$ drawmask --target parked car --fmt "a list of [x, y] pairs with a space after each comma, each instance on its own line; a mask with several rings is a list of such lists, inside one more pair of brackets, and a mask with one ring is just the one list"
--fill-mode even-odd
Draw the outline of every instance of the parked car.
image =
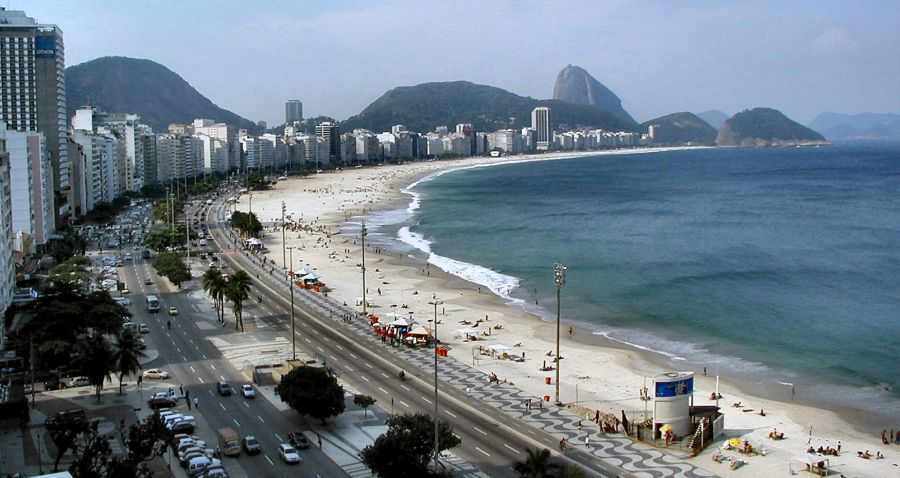
[[242, 442], [242, 446], [247, 454], [257, 454], [261, 453], [261, 446], [254, 436], [248, 435], [243, 438]]
[[163, 370], [159, 369], [148, 369], [143, 372], [142, 375], [144, 379], [166, 379], [170, 377], [169, 373]]
[[219, 465], [212, 465], [207, 467], [205, 471], [200, 475], [203, 478], [229, 478], [227, 471]]
[[222, 396], [229, 396], [233, 394], [233, 390], [229, 384], [221, 381], [216, 384], [217, 392]]
[[187, 466], [187, 472], [190, 477], [194, 477], [199, 475], [205, 471], [209, 467], [217, 465], [221, 465], [221, 461], [217, 459], [213, 458], [212, 459], [206, 456], [200, 456], [190, 460], [189, 464]]
[[168, 310], [169, 315], [172, 316], [177, 316], [179, 313], [177, 307], [173, 306], [170, 306]]
[[152, 279], [151, 278], [147, 278], [144, 280], [144, 284], [147, 285], [152, 285], [153, 283]]
[[148, 400], [148, 405], [153, 409], [174, 407], [178, 404], [175, 400], [166, 396], [161, 396], [159, 397], [154, 397]]
[[299, 449], [308, 449], [310, 446], [309, 440], [307, 438], [303, 433], [294, 431], [296, 432], [289, 432], [288, 437], [290, 444]]
[[182, 419], [173, 424], [169, 429], [174, 433], [194, 433], [196, 426], [196, 422], [193, 420], [188, 420]]
[[292, 464], [298, 464], [302, 462], [302, 460], [297, 450], [290, 445], [291, 444], [283, 443], [279, 445], [279, 449], [278, 451], [279, 455], [285, 463]]
[[140, 324], [138, 328], [140, 333], [149, 333], [150, 331], [149, 326], [146, 324]]
[[55, 421], [59, 420], [63, 418], [74, 417], [80, 417], [85, 420], [87, 420], [86, 412], [82, 409], [70, 409], [68, 410], [62, 411], [55, 414], [45, 421], [47, 423], [51, 423]]
[[91, 384], [88, 378], [83, 376], [71, 378], [68, 384], [68, 387], [76, 387], [87, 386]]
[[241, 387], [241, 392], [245, 399], [246, 398], [255, 398], [256, 394], [255, 389], [249, 384], [243, 384]]

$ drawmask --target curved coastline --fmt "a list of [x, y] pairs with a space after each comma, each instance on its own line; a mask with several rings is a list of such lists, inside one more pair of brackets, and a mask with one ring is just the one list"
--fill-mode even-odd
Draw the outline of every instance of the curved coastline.
[[[364, 175], [355, 170], [319, 175], [334, 187], [356, 174], [359, 180], [346, 190], [358, 192], [357, 201], [322, 201], [321, 213], [308, 223], [343, 229], [343, 236], [333, 236], [332, 242], [344, 239], [347, 260], [354, 261], [358, 254], [358, 245], [354, 243], [355, 223], [393, 210], [404, 209], [411, 218], [419, 204], [415, 186], [453, 171], [531, 161], [570, 159], [581, 155], [560, 155], [518, 159], [464, 160], [371, 168]], [[383, 283], [403, 282], [406, 289], [400, 290], [399, 301], [419, 300], [408, 296], [410, 288], [424, 289], [448, 298], [448, 314], [455, 316], [476, 309], [507, 325], [515, 324], [517, 336], [529, 342], [544, 341], [539, 337], [552, 337], [554, 327], [533, 311], [520, 307], [501, 291], [495, 294], [476, 294], [479, 284], [447, 272], [429, 269], [428, 257], [415, 257], [403, 251], [396, 253], [367, 254], [367, 269], [393, 274], [392, 279]], [[564, 349], [593, 363], [588, 369], [595, 382], [609, 382], [605, 390], [588, 391], [587, 383], [582, 384], [582, 401], [592, 402], [596, 408], [614, 412], [621, 408], [636, 409], [644, 407], [637, 399], [637, 392], [646, 377], [672, 369], [667, 357], [578, 328], [572, 338], [564, 338]], [[853, 428], [860, 425], [852, 410], [816, 408], [778, 399], [776, 390], [788, 390], [783, 384], [770, 395], [754, 396], [741, 389], [742, 384], [723, 379], [720, 388], [726, 402], [740, 401], [757, 406], [764, 405], [768, 415], [778, 420], [778, 428], [798, 436], [814, 420], [818, 432], [852, 443], [865, 440], [864, 430]], [[515, 377], [516, 385], [538, 394], [545, 394], [545, 387], [535, 384], [544, 374], [531, 370], [510, 370], [517, 365], [479, 359], [477, 365], [487, 372], [493, 371], [502, 376]], [[723, 405], [726, 415], [726, 429], [764, 429], [757, 417], [733, 413]], [[273, 195], [270, 207], [265, 206], [265, 198], [255, 195], [254, 208], [265, 222], [280, 217], [280, 195]], [[697, 374], [697, 404], [707, 404], [706, 396], [715, 386], [714, 379]], [[329, 277], [337, 261], [333, 258], [320, 262], [325, 251], [311, 254], [308, 265], [318, 264], [318, 269]], [[292, 179], [277, 188], [282, 193], [301, 187], [306, 179]], [[333, 295], [350, 302], [356, 294], [350, 285], [346, 290], [335, 290]], [[467, 344], [447, 339], [455, 348], [462, 351], [456, 358], [467, 361]], [[280, 235], [273, 234], [265, 239], [272, 252], [280, 247]], [[540, 360], [542, 353], [531, 346], [528, 350], [529, 362]], [[350, 265], [348, 274], [339, 275], [352, 283], [359, 273]], [[564, 396], [574, 397], [570, 379], [568, 384], [562, 383]], [[649, 151], [612, 151], [607, 154], [648, 153], [670, 149]], [[301, 246], [312, 252], [316, 245], [301, 240]], [[305, 196], [308, 201], [317, 189], [312, 187]], [[458, 300], [467, 304], [465, 308], [450, 304]], [[383, 186], [376, 194], [372, 183], [379, 183]], [[270, 257], [278, 263], [281, 255], [274, 252]], [[421, 254], [431, 254], [430, 250], [415, 249]], [[385, 285], [385, 296], [392, 285]], [[597, 151], [584, 154], [594, 156]], [[563, 372], [568, 364], [563, 362]]]

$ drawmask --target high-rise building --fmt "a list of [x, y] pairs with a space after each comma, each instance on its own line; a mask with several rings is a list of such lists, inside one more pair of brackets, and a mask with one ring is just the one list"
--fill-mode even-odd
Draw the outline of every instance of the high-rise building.
[[532, 127], [535, 131], [535, 149], [539, 151], [549, 151], [552, 138], [552, 135], [550, 125], [550, 109], [546, 107], [537, 107], [532, 112]]
[[303, 119], [302, 102], [299, 100], [287, 100], [285, 107], [285, 114], [286, 124], [290, 125], [291, 123], [302, 121]]
[[333, 165], [340, 165], [342, 162], [340, 138], [340, 127], [336, 124], [332, 122], [323, 122], [316, 125], [316, 136], [323, 139], [325, 149], [324, 153], [327, 162]]
[[54, 213], [56, 226], [67, 222], [69, 214], [70, 176], [66, 138], [67, 129], [64, 49], [62, 32], [56, 25], [40, 24], [21, 11], [6, 10], [0, 6], [0, 72], [2, 76], [0, 83], [0, 118], [7, 123], [8, 128], [18, 131], [37, 131], [44, 134], [52, 168], [52, 182], [54, 194]]
[[[10, 171], [9, 156], [6, 152], [5, 140], [0, 137], [0, 315], [5, 314], [6, 310], [11, 303], [15, 285], [15, 268], [13, 258], [13, 243], [10, 186]], [[0, 322], [0, 349], [5, 348], [6, 333], [5, 320]]]
[[[46, 149], [45, 139], [41, 133], [11, 131], [6, 129], [4, 121], [0, 121], [0, 138], [6, 139], [6, 149], [9, 156], [12, 217], [12, 232], [26, 234], [34, 245], [44, 244], [48, 240], [47, 236], [55, 231], [52, 200], [53, 196], [51, 179], [52, 171]], [[27, 255], [33, 250], [16, 249]]]

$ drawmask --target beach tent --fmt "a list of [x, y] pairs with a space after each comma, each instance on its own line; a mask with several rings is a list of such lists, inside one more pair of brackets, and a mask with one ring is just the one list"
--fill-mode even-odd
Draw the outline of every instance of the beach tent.
[[478, 329], [472, 328], [460, 328], [462, 329], [457, 329], [457, 334], [461, 336], [476, 335], [479, 333]]
[[258, 239], [255, 238], [251, 238], [246, 240], [247, 243], [252, 246], [255, 245], [261, 245], [262, 243], [263, 242]]
[[512, 349], [512, 348], [506, 345], [497, 343], [499, 344], [494, 344], [487, 346], [487, 348], [492, 350], [495, 352], [499, 352], [508, 351]]
[[[384, 314], [386, 317], [397, 318], [402, 317], [406, 317], [406, 315], [395, 312], [391, 312]], [[362, 299], [363, 298], [359, 298], [360, 302]]]
[[390, 325], [396, 327], [408, 327], [413, 324], [411, 323], [413, 322], [408, 319], [404, 318], [400, 318], [389, 324]]
[[[299, 271], [295, 272], [295, 275], [299, 277], [300, 276], [304, 276], [310, 274], [311, 271], [305, 268], [301, 268]], [[360, 300], [361, 302], [361, 297]]]
[[419, 326], [414, 327], [408, 332], [407, 333], [408, 335], [419, 336], [426, 336], [430, 335], [430, 331], [423, 326], [419, 325]]
[[829, 465], [829, 459], [813, 454], [807, 453], [802, 455], [797, 455], [791, 458], [791, 463], [797, 462], [805, 466], [805, 471], [812, 473], [818, 474], [821, 476], [827, 476]]

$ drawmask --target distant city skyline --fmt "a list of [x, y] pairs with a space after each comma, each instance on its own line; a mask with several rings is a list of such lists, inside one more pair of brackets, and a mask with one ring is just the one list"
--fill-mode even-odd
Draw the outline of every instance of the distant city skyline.
[[755, 106], [775, 107], [799, 122], [808, 123], [819, 113], [900, 112], [900, 3], [884, 1], [843, 2], [829, 1], [671, 4], [659, 1], [557, 2], [432, 2], [394, 1], [375, 4], [357, 1], [273, 5], [238, 2], [162, 2], [150, 4], [8, 0], [5, 8], [22, 10], [42, 23], [57, 24], [66, 35], [66, 65], [71, 66], [102, 56], [124, 56], [154, 60], [175, 71], [213, 102], [251, 120], [276, 125], [284, 123], [286, 100], [302, 100], [306, 116], [328, 115], [340, 120], [356, 114], [390, 88], [426, 82], [464, 80], [495, 86], [527, 97], [551, 98], [556, 75], [567, 63], [581, 66], [620, 97], [624, 108], [640, 122], [673, 112], [719, 109], [730, 115]]

